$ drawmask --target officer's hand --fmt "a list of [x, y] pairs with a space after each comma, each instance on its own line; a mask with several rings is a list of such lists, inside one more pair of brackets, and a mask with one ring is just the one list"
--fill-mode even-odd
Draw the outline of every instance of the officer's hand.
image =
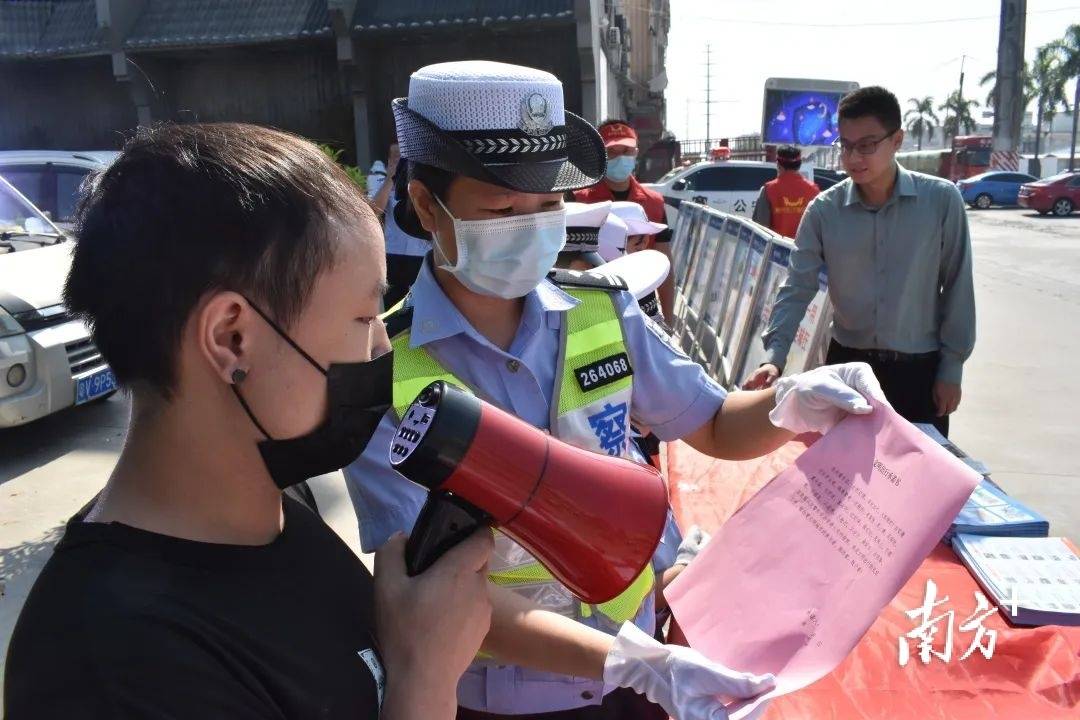
[[770, 413], [769, 418], [773, 425], [798, 434], [806, 432], [826, 433], [847, 414], [867, 414], [873, 411], [872, 401], [882, 405], [889, 404], [874, 373], [867, 363], [856, 362], [843, 364], [822, 366], [806, 372], [780, 379], [776, 384], [776, 406]]
[[709, 534], [705, 532], [697, 525], [692, 525], [688, 530], [678, 548], [673, 565], [689, 565], [691, 561], [695, 559], [711, 538]]
[[[725, 698], [751, 698], [773, 689], [776, 683], [773, 675], [757, 675], [736, 671], [714, 662], [689, 647], [661, 644], [631, 623], [626, 623], [619, 632], [605, 661], [604, 682], [635, 690], [663, 708], [670, 716], [679, 720], [722, 720], [728, 717], [723, 703]], [[763, 703], [748, 714], [747, 718], [758, 718], [768, 705]]]
[[408, 577], [404, 559], [405, 535], [394, 535], [375, 555], [375, 620], [380, 652], [387, 667], [388, 682], [411, 689], [416, 698], [450, 705], [450, 709], [456, 708], [456, 686], [461, 675], [473, 660], [490, 627], [491, 607], [488, 591], [488, 562], [493, 546], [493, 534], [485, 526], [443, 555], [426, 571], [415, 577]]
[[776, 365], [766, 363], [761, 366], [745, 380], [742, 386], [743, 390], [754, 390], [767, 389], [773, 385], [780, 375], [780, 371]]

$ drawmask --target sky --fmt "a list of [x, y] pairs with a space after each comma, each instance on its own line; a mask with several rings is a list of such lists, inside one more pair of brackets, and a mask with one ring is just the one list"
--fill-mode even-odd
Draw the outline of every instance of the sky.
[[[806, 78], [854, 81], [863, 86], [880, 84], [895, 92], [905, 112], [910, 97], [931, 95], [938, 104], [957, 87], [964, 54], [964, 97], [979, 100], [978, 118], [989, 87], [979, 87], [978, 81], [986, 72], [995, 70], [1000, 6], [999, 0], [839, 0], [827, 3], [811, 3], [804, 0], [672, 0], [666, 64], [668, 80], [666, 126], [681, 140], [706, 138], [706, 45], [711, 46], [713, 103], [710, 135], [715, 139], [760, 131], [764, 82], [769, 77]], [[1027, 0], [1025, 56], [1030, 62], [1037, 47], [1063, 36], [1067, 25], [1080, 22], [1080, 3], [1076, 0]], [[645, 0], [622, 0], [631, 5]]]

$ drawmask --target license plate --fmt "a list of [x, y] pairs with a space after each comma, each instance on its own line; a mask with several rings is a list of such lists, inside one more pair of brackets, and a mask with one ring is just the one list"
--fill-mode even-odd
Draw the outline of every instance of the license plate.
[[75, 405], [79, 405], [93, 400], [111, 392], [118, 388], [115, 376], [110, 368], [105, 368], [90, 375], [77, 380]]

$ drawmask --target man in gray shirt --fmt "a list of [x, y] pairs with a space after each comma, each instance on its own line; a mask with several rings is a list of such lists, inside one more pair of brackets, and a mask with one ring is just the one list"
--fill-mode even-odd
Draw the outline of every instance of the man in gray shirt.
[[956, 186], [942, 179], [905, 170], [894, 159], [904, 137], [897, 98], [882, 87], [865, 87], [845, 96], [839, 106], [841, 161], [850, 177], [821, 194], [809, 205], [798, 228], [787, 281], [782, 286], [763, 339], [768, 360], [745, 381], [745, 389], [769, 388], [781, 374], [793, 339], [809, 303], [817, 291], [819, 270], [824, 265], [829, 276], [829, 294], [834, 308], [833, 337], [828, 353], [827, 363], [869, 362], [895, 410], [912, 422], [931, 422], [947, 435], [948, 417], [960, 404], [962, 367], [975, 345], [975, 315], [970, 240], [964, 204]]

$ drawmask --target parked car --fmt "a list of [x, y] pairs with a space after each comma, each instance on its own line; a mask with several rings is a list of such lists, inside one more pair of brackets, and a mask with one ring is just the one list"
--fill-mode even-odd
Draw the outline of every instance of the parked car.
[[80, 186], [89, 173], [103, 169], [119, 154], [115, 151], [87, 151], [83, 152], [19, 150], [15, 151], [0, 151], [0, 175], [6, 179], [61, 229], [71, 230]]
[[814, 182], [818, 185], [819, 189], [823, 191], [842, 181], [848, 177], [846, 173], [847, 172], [814, 167], [813, 169], [814, 177]]
[[73, 243], [17, 190], [0, 176], [0, 428], [21, 425], [74, 405], [90, 402], [114, 393], [117, 387], [116, 379], [94, 344], [89, 330], [82, 321], [71, 317], [62, 303], [62, 289], [70, 266]]
[[[776, 178], [777, 171], [775, 163], [755, 161], [724, 160], [720, 161], [704, 161], [688, 167], [672, 170], [656, 183], [644, 185], [655, 190], [664, 196], [668, 224], [673, 226], [679, 204], [684, 200], [702, 203], [728, 213], [751, 218], [760, 190], [764, 184]], [[835, 173], [813, 167], [814, 181], [823, 190], [835, 184], [840, 176]]]
[[1018, 202], [1020, 206], [1035, 210], [1043, 216], [1051, 212], [1060, 217], [1067, 216], [1080, 206], [1080, 170], [1063, 173], [1023, 185], [1019, 192]]
[[963, 180], [958, 180], [956, 184], [965, 202], [974, 208], [987, 209], [994, 205], [1017, 205], [1020, 187], [1027, 183], [1035, 182], [1038, 178], [1025, 173], [1002, 171], [988, 171]]

